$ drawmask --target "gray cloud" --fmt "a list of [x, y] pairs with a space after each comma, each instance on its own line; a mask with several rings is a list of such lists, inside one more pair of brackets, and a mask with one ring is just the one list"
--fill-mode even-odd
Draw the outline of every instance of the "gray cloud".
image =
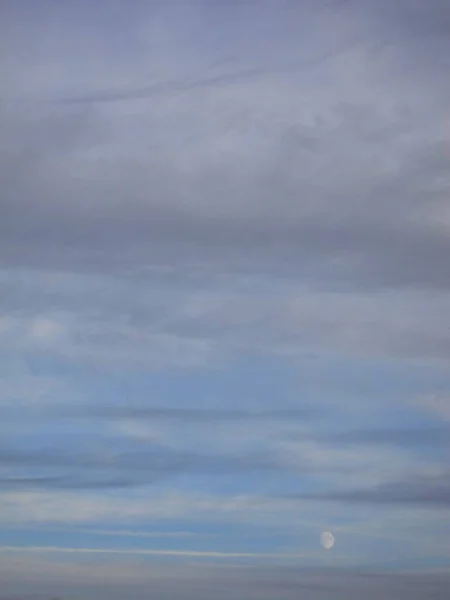
[[[103, 7], [89, 17], [63, 7], [52, 19], [42, 13], [39, 19], [1, 7], [0, 206], [0, 335], [7, 354], [113, 367], [210, 366], [224, 356], [255, 351], [291, 357], [302, 353], [445, 361], [450, 357], [450, 268], [449, 159], [448, 128], [450, 39], [447, 2], [371, 1], [296, 3], [251, 3], [242, 8], [233, 3], [190, 3], [183, 23], [172, 15], [154, 20], [142, 3], [134, 22], [122, 18], [105, 33]], [[333, 447], [370, 444], [411, 450], [418, 446], [447, 447], [446, 430], [354, 431], [316, 440], [317, 457], [294, 457], [268, 452], [205, 453], [162, 447], [114, 446], [114, 452], [73, 452], [57, 447], [35, 452], [0, 451], [1, 487], [6, 490], [100, 490], [137, 487], [187, 475], [263, 476], [268, 486], [278, 477], [311, 476], [331, 475], [321, 440]], [[310, 576], [273, 571], [189, 579], [171, 577], [153, 590], [156, 598], [244, 597], [313, 598], [444, 597], [448, 586], [437, 578], [337, 577], [322, 573]], [[411, 477], [360, 489], [369, 462], [353, 462], [349, 452], [334, 464], [332, 476], [350, 475], [351, 488], [306, 498], [353, 504], [449, 508], [448, 473], [427, 478]], [[206, 426], [301, 422], [320, 416], [313, 410], [195, 410], [154, 407], [106, 407], [78, 413], [62, 410], [60, 416], [87, 418], [111, 425], [122, 419]], [[26, 414], [47, 420], [51, 414], [40, 406]], [[227, 12], [211, 24], [209, 10], [220, 10]], [[194, 20], [208, 23], [199, 36]], [[204, 31], [218, 33], [216, 47]], [[17, 399], [8, 389], [3, 395], [12, 403]], [[119, 30], [126, 44], [117, 46]], [[138, 592], [148, 596], [148, 584]]]
[[321, 440], [325, 442], [354, 445], [387, 445], [400, 446], [411, 448], [426, 446], [450, 446], [450, 429], [443, 427], [430, 427], [428, 428], [419, 428], [373, 429], [348, 431], [336, 434], [330, 433], [321, 437]]
[[102, 475], [96, 478], [91, 478], [84, 476], [76, 476], [62, 475], [64, 476], [42, 477], [12, 477], [0, 478], [0, 484], [5, 491], [42, 490], [98, 490], [128, 488], [152, 483], [156, 480], [150, 478], [146, 481], [137, 482], [136, 479], [123, 477], [109, 477]]
[[448, 471], [442, 470], [440, 474], [424, 477], [411, 477], [404, 480], [383, 483], [371, 488], [350, 490], [343, 492], [333, 492], [316, 495], [306, 496], [310, 498], [349, 503], [364, 503], [377, 505], [415, 505], [432, 506], [446, 509], [450, 508], [450, 475]]
[[280, 409], [268, 410], [260, 409], [256, 410], [242, 409], [207, 409], [154, 407], [148, 406], [100, 406], [94, 407], [81, 407], [77, 409], [61, 409], [61, 415], [76, 416], [83, 418], [90, 418], [94, 417], [120, 419], [148, 419], [205, 423], [236, 421], [245, 421], [254, 422], [262, 420], [277, 421], [285, 421], [309, 419], [318, 415], [319, 411], [312, 408]]
[[[322, 499], [345, 511], [398, 507], [416, 513], [450, 508], [449, 471], [427, 477], [407, 474], [440, 468], [437, 452], [448, 447], [450, 437], [444, 428], [349, 431], [332, 434], [303, 433], [304, 445], [280, 441], [279, 429], [310, 425], [323, 414], [306, 405], [304, 398], [325, 392], [342, 418], [359, 392], [376, 402], [376, 374], [340, 372], [336, 360], [379, 358], [447, 365], [450, 354], [450, 225], [449, 196], [450, 12], [447, 0], [329, 0], [241, 3], [226, 2], [146, 3], [65, 3], [56, 10], [53, 1], [14, 3], [7, 0], [0, 5], [0, 269], [0, 339], [7, 371], [17, 355], [31, 367], [0, 383], [2, 434], [6, 434], [0, 453], [0, 486], [6, 497], [25, 499], [17, 514], [49, 519], [62, 490], [77, 491], [82, 512], [84, 499], [110, 491], [175, 481], [181, 492], [187, 479], [227, 490], [230, 482], [244, 493], [247, 482], [260, 494], [301, 489], [308, 506], [323, 508]], [[262, 569], [173, 569], [145, 581], [133, 576], [107, 591], [110, 597], [196, 598], [356, 598], [444, 598], [449, 591], [448, 575], [398, 575], [283, 569], [272, 565]], [[255, 353], [285, 359], [324, 358], [328, 368], [287, 384], [299, 409], [286, 409], [286, 396], [270, 389], [261, 412], [245, 408], [262, 404], [259, 396], [228, 399], [230, 410], [162, 407], [165, 397], [144, 397], [148, 388], [126, 394], [128, 406], [86, 406], [108, 396], [127, 369], [152, 370], [164, 367], [216, 367]], [[80, 594], [85, 583], [76, 568], [65, 582], [54, 564], [47, 575], [19, 558], [17, 574], [2, 559], [0, 572], [5, 591]], [[144, 431], [110, 435], [63, 437], [63, 428], [118, 429], [127, 419], [142, 423]], [[48, 508], [29, 510], [35, 500], [28, 490], [49, 490]], [[102, 598], [106, 576], [96, 587], [86, 583], [86, 597]], [[30, 449], [61, 426], [54, 445]], [[88, 377], [108, 366], [108, 385]], [[401, 366], [385, 387], [394, 395]], [[57, 382], [39, 378], [54, 364]], [[423, 455], [416, 466], [415, 448], [435, 456]], [[176, 399], [194, 402], [182, 389]], [[213, 452], [205, 448], [218, 431]], [[81, 371], [63, 379], [76, 363]], [[331, 492], [306, 495], [312, 488]], [[440, 402], [435, 418], [445, 414]], [[260, 525], [269, 521], [261, 509]]]
[[[214, 269], [227, 267], [305, 277], [319, 285], [344, 285], [366, 289], [418, 287], [449, 289], [450, 279], [445, 260], [450, 248], [446, 229], [437, 225], [448, 191], [444, 180], [448, 163], [438, 98], [429, 93], [426, 106], [422, 97], [421, 69], [416, 80], [405, 77], [405, 89], [401, 89], [386, 63], [365, 47], [357, 46], [337, 15], [328, 11], [324, 31], [336, 21], [346, 51], [364, 63], [368, 73], [363, 82], [372, 100], [354, 98], [357, 82], [340, 83], [335, 95], [324, 105], [322, 91], [305, 87], [309, 74], [294, 74], [296, 88], [282, 81], [270, 107], [261, 99], [272, 83], [247, 83], [234, 91], [225, 86], [214, 89], [211, 101], [200, 92], [173, 98], [170, 107], [160, 103], [106, 113], [97, 108], [21, 109], [19, 105], [4, 112], [2, 163], [4, 176], [1, 235], [3, 264], [115, 271], [148, 264], [205, 264]], [[365, 33], [378, 17], [395, 31], [403, 30], [394, 50], [411, 48], [414, 25], [427, 29], [443, 21], [441, 6], [430, 9], [426, 26], [419, 5], [401, 4], [396, 11], [374, 10], [371, 2], [358, 11], [352, 2], [345, 10]], [[318, 101], [316, 111], [300, 113], [282, 97], [286, 92]], [[141, 135], [130, 148], [126, 125], [147, 132], [149, 141]], [[323, 54], [320, 34], [310, 41], [309, 55]], [[389, 90], [389, 106], [385, 106], [376, 91]], [[346, 59], [336, 52], [328, 72]], [[435, 215], [436, 225], [423, 218], [425, 208], [428, 217]], [[88, 49], [77, 60], [89, 61]], [[226, 140], [231, 154], [222, 149]]]
[[[368, 572], [364, 571], [341, 569], [326, 570], [322, 569], [310, 570], [298, 567], [233, 565], [229, 566], [201, 565], [144, 565], [140, 568], [107, 564], [107, 566], [92, 565], [104, 579], [115, 581], [107, 593], [108, 598], [123, 598], [127, 593], [138, 599], [148, 597], [148, 590], [150, 586], [155, 600], [178, 599], [189, 600], [210, 598], [212, 594], [220, 600], [231, 597], [259, 599], [263, 600], [273, 598], [274, 592], [279, 600], [291, 600], [300, 596], [313, 600], [324, 600], [332, 596], [338, 600], [356, 599], [363, 596], [369, 600], [380, 600], [391, 596], [399, 600], [429, 598], [440, 600], [446, 597], [449, 581], [448, 573], [430, 573], [418, 571], [414, 573], [393, 574], [386, 570]], [[70, 592], [76, 587], [78, 593], [82, 592], [88, 598], [104, 598], [104, 584], [92, 575], [88, 567], [58, 568], [55, 562], [53, 575], [46, 574], [38, 578], [40, 591], [59, 595]], [[22, 579], [21, 592], [29, 589], [31, 595], [38, 570], [27, 568], [27, 575]], [[4, 566], [4, 580], [13, 593], [19, 587], [15, 581], [15, 567], [8, 570]], [[24, 564], [34, 563], [24, 558]], [[114, 568], [115, 574], [107, 578]], [[121, 573], [126, 581], [121, 581]], [[77, 574], [76, 583], [73, 571]]]
[[[436, 173], [436, 161], [443, 163], [447, 152], [440, 142], [430, 142], [420, 157], [403, 156], [395, 174], [377, 173], [367, 165], [367, 171], [350, 173], [348, 166], [342, 165], [349, 182], [333, 180], [333, 174], [329, 173], [330, 189], [310, 176], [303, 184], [295, 184], [298, 174], [286, 172], [287, 166], [279, 163], [277, 156], [291, 154], [291, 161], [310, 162], [298, 145], [286, 140], [290, 148], [281, 139], [260, 166], [262, 172], [253, 176], [250, 172], [243, 183], [224, 165], [210, 172], [207, 166], [190, 180], [177, 174], [176, 166], [162, 174], [158, 165], [152, 179], [147, 168], [119, 166], [128, 171], [121, 183], [122, 190], [111, 180], [112, 189], [94, 190], [101, 181], [91, 181], [92, 191], [96, 196], [113, 193], [122, 195], [114, 203], [91, 209], [75, 198], [85, 194], [73, 180], [70, 189], [41, 190], [43, 197], [53, 193], [76, 196], [62, 206], [34, 200], [21, 208], [18, 198], [27, 198], [28, 192], [23, 190], [11, 196], [10, 204], [1, 210], [5, 216], [2, 242], [9, 264], [66, 268], [126, 269], [147, 264], [146, 256], [151, 256], [154, 264], [172, 263], [186, 266], [199, 262], [211, 267], [230, 263], [237, 269], [248, 269], [268, 273], [275, 271], [290, 276], [302, 274], [315, 283], [347, 282], [348, 286], [369, 289], [419, 286], [448, 290], [450, 281], [444, 258], [450, 249], [446, 231], [419, 220], [423, 202], [427, 202], [429, 214], [439, 210], [445, 193], [431, 190], [443, 175], [443, 166]], [[215, 196], [216, 213], [228, 197], [237, 194], [255, 198], [265, 196], [275, 212], [281, 197], [284, 205], [282, 216], [264, 215], [258, 205], [252, 215], [208, 215], [194, 207], [187, 212], [171, 204], [170, 198], [181, 201], [180, 194]], [[345, 144], [330, 122], [328, 131], [312, 133], [318, 146]], [[141, 186], [157, 190], [158, 202], [143, 203], [135, 196]], [[309, 197], [308, 204], [316, 199], [317, 207], [311, 215], [306, 205], [303, 211], [295, 197]], [[355, 161], [361, 149], [357, 139], [344, 160]], [[320, 210], [321, 196], [335, 196], [334, 206]], [[344, 131], [351, 127], [347, 116], [340, 125]], [[272, 174], [267, 171], [266, 160], [272, 162]], [[352, 185], [353, 191], [348, 198], [347, 185]], [[394, 134], [385, 143], [392, 146]], [[319, 146], [314, 156], [321, 156]], [[33, 170], [48, 167], [36, 165]], [[32, 184], [35, 191], [41, 184]], [[133, 170], [136, 178], [131, 181]]]
[[[0, 232], [1, 308], [14, 317], [58, 312], [73, 328], [53, 351], [70, 360], [120, 364], [212, 365], [231, 348], [289, 354], [324, 350], [446, 362], [450, 354], [448, 303], [450, 276], [446, 258], [450, 252], [448, 197], [449, 147], [447, 142], [449, 37], [444, 35], [449, 12], [446, 2], [372, 1], [285, 3], [283, 9], [267, 3], [239, 8], [192, 3], [191, 10], [141, 7], [132, 16], [118, 3], [110, 32], [101, 27], [105, 6], [87, 24], [81, 9], [69, 5], [50, 22], [38, 11], [31, 20], [19, 11], [4, 10], [6, 52], [2, 52], [4, 100], [1, 115], [0, 170], [2, 181]], [[218, 293], [203, 311], [182, 314], [194, 288]], [[130, 45], [117, 59], [113, 31], [119, 22]], [[215, 46], [198, 35], [198, 27], [223, 32]], [[314, 304], [302, 317], [286, 304]], [[226, 299], [231, 288], [247, 289], [243, 297]], [[45, 102], [45, 98], [87, 100], [79, 103]], [[28, 43], [31, 50], [24, 55], [19, 50]], [[258, 293], [247, 293], [253, 282]], [[140, 39], [139, 51], [130, 40]]]
[[[295, 471], [269, 451], [243, 454], [220, 454], [212, 453], [204, 454], [187, 450], [176, 450], [147, 442], [144, 446], [130, 443], [131, 448], [127, 451], [117, 451], [112, 443], [102, 450], [82, 453], [59, 447], [31, 452], [3, 449], [0, 453], [0, 466], [4, 469], [13, 469], [14, 475], [0, 477], [2, 488], [9, 489], [39, 488], [44, 489], [82, 489], [136, 487], [156, 483], [182, 475], [237, 476], [244, 474], [263, 474], [267, 477], [283, 473], [287, 476]], [[312, 471], [306, 462], [303, 467], [296, 464], [295, 473]]]
[[164, 276], [148, 275], [145, 279], [80, 276], [72, 276], [68, 273], [19, 271], [15, 273], [5, 271], [1, 272], [0, 290], [5, 290], [0, 300], [5, 316], [0, 335], [11, 350], [43, 353], [66, 360], [118, 366], [122, 369], [138, 364], [149, 366], [168, 364], [194, 367], [216, 364], [237, 351], [246, 351], [290, 355], [316, 355], [329, 350], [352, 356], [401, 357], [416, 361], [444, 361], [448, 359], [449, 343], [446, 324], [450, 322], [447, 308], [450, 294], [432, 292], [412, 293], [387, 291], [379, 294], [314, 291], [307, 286], [281, 280], [272, 280], [239, 274], [222, 280], [195, 274], [181, 276], [175, 271]]

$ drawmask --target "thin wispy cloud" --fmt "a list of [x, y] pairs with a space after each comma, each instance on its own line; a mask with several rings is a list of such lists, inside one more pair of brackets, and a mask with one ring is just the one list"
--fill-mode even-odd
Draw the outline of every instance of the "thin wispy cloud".
[[136, 549], [94, 548], [47, 547], [38, 547], [28, 546], [24, 547], [12, 546], [0, 546], [0, 552], [35, 552], [40, 554], [53, 553], [111, 554], [151, 555], [156, 556], [179, 556], [184, 557], [233, 559], [238, 558], [263, 558], [300, 559], [305, 556], [298, 554], [268, 553], [255, 553], [225, 552], [184, 550]]

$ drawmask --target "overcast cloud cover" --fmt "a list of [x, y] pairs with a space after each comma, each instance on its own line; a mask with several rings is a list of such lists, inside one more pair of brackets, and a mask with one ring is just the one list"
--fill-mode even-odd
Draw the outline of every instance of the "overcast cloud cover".
[[[1, 600], [19, 597], [207, 599], [444, 598], [449, 585], [450, 462], [450, 3], [446, 0], [325, 0], [164, 1], [0, 0], [0, 508]], [[320, 548], [322, 530], [333, 531], [337, 543], [329, 553]]]

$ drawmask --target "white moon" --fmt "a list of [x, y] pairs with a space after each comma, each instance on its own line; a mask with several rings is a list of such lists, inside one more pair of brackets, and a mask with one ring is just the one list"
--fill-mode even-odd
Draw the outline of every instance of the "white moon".
[[335, 543], [335, 539], [332, 533], [328, 532], [323, 532], [322, 534], [321, 532], [320, 540], [321, 544], [324, 548], [328, 550], [332, 548], [333, 547]]

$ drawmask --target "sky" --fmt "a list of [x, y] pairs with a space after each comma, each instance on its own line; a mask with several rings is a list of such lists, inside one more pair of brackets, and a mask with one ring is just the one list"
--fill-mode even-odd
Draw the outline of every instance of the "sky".
[[[0, 581], [0, 600], [74, 599], [237, 600], [444, 598], [450, 584], [450, 267], [450, 6], [447, 0], [152, 0], [0, 0]], [[337, 543], [328, 551], [319, 545], [322, 531], [331, 531]]]

